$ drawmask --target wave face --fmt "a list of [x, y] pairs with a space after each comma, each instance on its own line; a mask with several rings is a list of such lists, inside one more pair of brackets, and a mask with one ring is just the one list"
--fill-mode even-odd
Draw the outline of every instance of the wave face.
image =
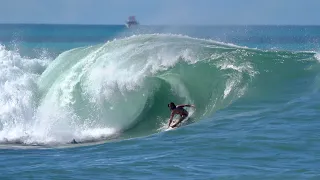
[[[191, 108], [191, 123], [210, 117], [217, 111], [225, 108], [240, 98], [244, 99], [275, 98], [273, 94], [280, 92], [284, 89], [286, 84], [296, 81], [298, 77], [315, 77], [317, 64], [317, 55], [310, 52], [263, 51], [219, 43], [214, 41], [199, 39], [176, 35], [160, 34], [149, 34], [129, 37], [94, 46], [77, 48], [62, 53], [46, 68], [48, 60], [28, 59], [20, 62], [21, 57], [10, 57], [1, 55], [2, 66], [1, 87], [1, 104], [4, 108], [0, 114], [1, 129], [0, 134], [0, 142], [4, 143], [43, 144], [62, 144], [67, 143], [74, 139], [83, 142], [120, 137], [124, 138], [148, 135], [161, 131], [166, 125], [170, 112], [167, 105], [171, 101], [181, 104], [189, 103], [196, 104], [197, 108], [193, 113]], [[12, 53], [1, 48], [1, 53]], [[18, 65], [13, 65], [13, 61], [19, 61]]]

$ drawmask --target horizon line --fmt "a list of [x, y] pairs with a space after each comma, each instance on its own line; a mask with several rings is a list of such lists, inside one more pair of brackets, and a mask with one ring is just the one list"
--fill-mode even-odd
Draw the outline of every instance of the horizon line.
[[[320, 24], [141, 24], [137, 26], [320, 26]], [[125, 26], [125, 24], [98, 24], [100, 23], [94, 24], [87, 24], [83, 23], [79, 24], [75, 23], [4, 23], [0, 22], [0, 25], [62, 25], [84, 26]]]

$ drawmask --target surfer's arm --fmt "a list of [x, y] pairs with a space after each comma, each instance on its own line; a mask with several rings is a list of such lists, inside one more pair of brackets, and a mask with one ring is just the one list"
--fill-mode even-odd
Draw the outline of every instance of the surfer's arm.
[[176, 106], [179, 107], [194, 107], [195, 109], [195, 105], [189, 104], [183, 104], [181, 105]]
[[169, 123], [168, 122], [168, 127], [170, 127], [170, 125], [173, 119], [174, 115], [173, 111], [170, 116]]

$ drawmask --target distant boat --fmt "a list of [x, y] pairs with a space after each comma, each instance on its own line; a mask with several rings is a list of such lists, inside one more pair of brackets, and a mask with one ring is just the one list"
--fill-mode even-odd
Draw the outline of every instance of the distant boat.
[[127, 21], [126, 24], [127, 28], [129, 28], [133, 26], [139, 25], [139, 24], [136, 20], [135, 16], [129, 16]]

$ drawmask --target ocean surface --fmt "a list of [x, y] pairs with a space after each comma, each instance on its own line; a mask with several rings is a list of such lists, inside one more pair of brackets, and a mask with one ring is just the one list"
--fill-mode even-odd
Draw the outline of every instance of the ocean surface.
[[[120, 25], [55, 25], [1, 24], [0, 32], [0, 179], [189, 179], [235, 179], [240, 180], [261, 179], [320, 179], [320, 26], [140, 26], [130, 29]], [[178, 104], [195, 104], [196, 108], [187, 108], [191, 117], [177, 129], [166, 131], [167, 124], [170, 113], [167, 104], [172, 101]]]

